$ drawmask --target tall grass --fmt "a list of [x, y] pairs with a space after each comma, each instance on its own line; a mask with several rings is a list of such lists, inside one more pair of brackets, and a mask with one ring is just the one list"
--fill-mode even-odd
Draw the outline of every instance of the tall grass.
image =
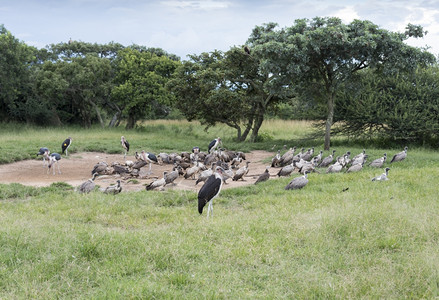
[[[272, 179], [259, 185], [224, 190], [214, 203], [214, 217], [207, 219], [197, 213], [197, 193], [185, 191], [143, 192], [122, 193], [116, 196], [93, 192], [85, 196], [74, 193], [68, 185], [58, 183], [46, 188], [31, 188], [20, 185], [0, 185], [0, 258], [0, 299], [105, 298], [241, 299], [378, 298], [394, 299], [409, 298], [437, 298], [439, 281], [439, 204], [437, 194], [437, 179], [439, 175], [439, 154], [435, 151], [410, 147], [406, 161], [391, 165], [390, 180], [385, 182], [371, 182], [371, 178], [383, 171], [367, 167], [359, 173], [329, 174], [310, 173], [308, 185], [303, 190], [285, 191], [284, 187], [292, 178]], [[151, 122], [133, 132], [103, 130], [75, 131], [77, 147], [74, 151], [83, 151], [92, 136], [96, 145], [101, 139], [106, 151], [118, 151], [120, 135], [128, 136], [137, 147], [150, 146], [158, 151], [162, 141], [154, 140], [166, 133], [167, 149], [184, 150], [197, 141], [208, 141], [214, 136], [226, 136], [226, 142], [238, 146], [217, 127], [208, 133], [190, 123], [171, 123]], [[301, 147], [302, 133], [311, 129], [306, 125], [288, 138], [292, 131], [288, 125], [274, 121], [262, 129], [272, 140], [245, 147], [280, 145], [283, 140]], [[17, 133], [18, 146], [29, 138], [37, 144], [51, 142], [34, 136], [40, 130], [29, 128]], [[366, 149], [372, 159], [387, 152], [390, 157], [396, 149]], [[337, 154], [349, 150], [356, 155], [363, 148], [339, 144]], [[57, 139], [70, 134], [66, 128], [58, 132], [46, 129]], [[111, 149], [114, 138], [117, 144]]]

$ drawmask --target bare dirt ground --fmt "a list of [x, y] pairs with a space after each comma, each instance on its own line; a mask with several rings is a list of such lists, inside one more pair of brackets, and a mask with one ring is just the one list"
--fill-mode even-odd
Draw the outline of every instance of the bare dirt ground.
[[[56, 166], [56, 172], [53, 176], [53, 172], [47, 173], [47, 167], [43, 167], [43, 162], [41, 158], [2, 165], [0, 165], [0, 183], [19, 183], [24, 185], [40, 187], [44, 186], [48, 186], [55, 182], [64, 182], [76, 187], [85, 181], [91, 178], [91, 171], [96, 163], [104, 161], [109, 165], [116, 161], [123, 163], [124, 159], [123, 155], [92, 152], [85, 152], [71, 154], [67, 157], [63, 156], [59, 163], [61, 174], [58, 174], [58, 168]], [[121, 179], [121, 184], [124, 192], [129, 191], [145, 190], [145, 185], [158, 178], [163, 178], [163, 171], [172, 171], [172, 165], [166, 164], [160, 165], [152, 164], [152, 174], [148, 177], [143, 179], [134, 177], [134, 182], [120, 177], [120, 175], [104, 175], [97, 177], [95, 181], [98, 186], [102, 187], [106, 187], [115, 183], [117, 179]], [[274, 157], [274, 153], [263, 151], [254, 151], [250, 153], [246, 153], [246, 160], [251, 162], [249, 165], [249, 173], [245, 176], [244, 181], [232, 181], [230, 178], [222, 188], [230, 188], [254, 184], [258, 176], [264, 172], [267, 165], [270, 165], [262, 160]], [[187, 179], [181, 176], [175, 181], [176, 185], [167, 185], [164, 189], [178, 189], [198, 191], [203, 183], [195, 184], [195, 180]], [[270, 172], [273, 177], [278, 170], [271, 168]], [[135, 161], [134, 157], [127, 156], [127, 160]], [[149, 166], [144, 167], [147, 171]]]

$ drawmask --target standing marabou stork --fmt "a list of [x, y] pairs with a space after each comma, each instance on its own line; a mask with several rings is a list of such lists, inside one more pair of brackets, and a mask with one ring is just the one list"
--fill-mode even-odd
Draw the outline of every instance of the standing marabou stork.
[[40, 147], [38, 154], [37, 152], [37, 156], [40, 155], [42, 155], [43, 159], [43, 167], [44, 167], [48, 164], [48, 161], [47, 164], [46, 163], [46, 158], [49, 162], [49, 156], [50, 152], [48, 148], [46, 147], [42, 147], [41, 149]]
[[70, 137], [68, 137], [62, 144], [62, 153], [60, 154], [64, 154], [65, 151], [66, 155], [67, 157], [68, 155], [68, 149], [72, 142], [72, 138]]
[[222, 174], [224, 171], [223, 167], [217, 166], [213, 175], [211, 175], [201, 188], [198, 194], [198, 210], [201, 215], [204, 207], [208, 203], [207, 219], [210, 213], [213, 215], [213, 199], [217, 197], [221, 190], [223, 183], [223, 179]]
[[94, 181], [98, 173], [94, 173], [91, 179], [89, 179], [81, 184], [78, 189], [79, 192], [82, 193], [88, 193], [92, 191], [95, 187], [95, 183]]
[[[50, 169], [52, 166], [55, 162], [58, 167], [58, 171], [60, 175], [61, 173], [59, 166], [58, 161], [61, 160], [61, 155], [57, 153], [51, 153], [49, 157], [48, 168], [47, 173], [49, 173]], [[53, 167], [53, 175], [55, 175], [55, 167]]]
[[121, 136], [121, 144], [125, 151], [124, 155], [124, 159], [125, 159], [127, 154], [129, 151], [130, 145], [128, 141], [126, 140], [124, 136]]
[[152, 169], [152, 163], [158, 163], [157, 156], [152, 153], [146, 152], [143, 150], [142, 149], [141, 156], [141, 157], [144, 161], [149, 163], [149, 170], [148, 174], [152, 174], [151, 167]]
[[216, 150], [219, 146], [220, 145], [222, 145], [222, 141], [221, 141], [220, 137], [219, 137], [215, 139], [210, 142], [208, 146], [208, 153], [211, 153]]

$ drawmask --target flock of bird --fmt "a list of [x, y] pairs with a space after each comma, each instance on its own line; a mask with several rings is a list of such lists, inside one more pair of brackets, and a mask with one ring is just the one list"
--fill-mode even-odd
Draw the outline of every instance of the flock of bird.
[[[246, 160], [245, 153], [238, 151], [223, 150], [221, 138], [217, 137], [209, 143], [207, 152], [200, 151], [198, 146], [192, 148], [192, 152], [172, 153], [160, 153], [156, 155], [143, 150], [139, 153], [135, 152], [135, 161], [126, 160], [124, 164], [115, 162], [110, 166], [105, 162], [98, 162], [91, 171], [92, 177], [80, 185], [77, 189], [79, 193], [88, 193], [96, 189], [95, 180], [99, 175], [108, 174], [118, 174], [123, 177], [130, 176], [139, 176], [141, 168], [149, 164], [149, 170], [146, 174], [150, 175], [152, 171], [152, 164], [167, 164], [172, 165], [172, 170], [164, 172], [162, 177], [151, 182], [144, 188], [148, 191], [156, 189], [164, 189], [165, 185], [175, 184], [175, 180], [181, 176], [186, 180], [195, 180], [195, 185], [204, 182], [198, 193], [198, 210], [201, 215], [204, 207], [208, 204], [207, 217], [213, 214], [213, 199], [219, 195], [223, 185], [231, 177], [233, 181], [242, 180], [248, 175], [250, 161]], [[335, 158], [336, 149], [326, 157], [323, 157], [323, 150], [314, 156], [314, 148], [309, 148], [306, 152], [304, 147], [296, 154], [297, 147], [292, 147], [282, 155], [279, 150], [263, 173], [259, 175], [254, 184], [258, 184], [271, 178], [269, 168], [277, 168], [276, 177], [287, 177], [296, 172], [303, 175], [294, 178], [285, 186], [285, 190], [301, 189], [309, 183], [308, 174], [312, 172], [320, 173], [321, 168], [326, 168], [326, 173], [336, 173], [344, 170], [348, 173], [361, 171], [367, 160], [368, 156], [365, 150], [352, 158], [349, 151]], [[58, 163], [62, 156], [57, 153], [50, 153], [48, 148], [42, 147], [37, 154], [43, 156], [43, 165], [49, 171], [55, 163], [58, 167], [58, 171], [61, 175]], [[122, 191], [121, 180], [117, 179], [116, 184], [100, 189], [104, 194], [117, 194]], [[383, 167], [387, 159], [387, 153], [367, 164], [371, 167], [379, 168]], [[407, 146], [403, 151], [394, 155], [390, 163], [401, 161], [407, 157]], [[387, 181], [390, 168], [386, 167], [383, 174], [373, 177], [371, 181]], [[130, 145], [123, 135], [120, 142], [124, 150], [124, 160], [129, 152]], [[72, 138], [68, 137], [62, 144], [62, 154], [68, 155], [68, 149], [72, 142]], [[55, 166], [52, 172], [55, 176]]]

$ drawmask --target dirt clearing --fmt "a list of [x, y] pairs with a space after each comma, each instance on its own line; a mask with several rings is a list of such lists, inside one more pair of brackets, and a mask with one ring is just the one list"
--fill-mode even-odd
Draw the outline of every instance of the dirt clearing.
[[[67, 157], [63, 156], [59, 163], [61, 174], [58, 174], [58, 169], [56, 166], [56, 172], [54, 176], [51, 169], [47, 174], [47, 167], [43, 167], [43, 162], [41, 157], [34, 160], [28, 160], [4, 165], [0, 165], [0, 183], [19, 183], [24, 185], [40, 187], [49, 185], [55, 182], [64, 182], [76, 187], [85, 181], [91, 178], [91, 172], [95, 164], [99, 162], [104, 161], [110, 165], [114, 162], [124, 162], [124, 157], [120, 154], [109, 154], [93, 152], [84, 152], [71, 154]], [[95, 183], [101, 187], [106, 187], [115, 183], [117, 179], [121, 179], [121, 183], [124, 192], [129, 191], [145, 190], [145, 185], [158, 178], [163, 178], [163, 171], [172, 171], [172, 165], [166, 164], [160, 165], [152, 164], [152, 174], [146, 178], [139, 178], [133, 177], [134, 182], [124, 178], [119, 175], [103, 175], [96, 178]], [[251, 162], [249, 165], [249, 172], [244, 181], [233, 181], [229, 178], [223, 188], [230, 188], [247, 185], [254, 184], [258, 176], [264, 172], [266, 167], [270, 163], [262, 162], [273, 157], [274, 153], [258, 150], [246, 154], [246, 160]], [[203, 183], [195, 184], [196, 180], [186, 179], [181, 176], [175, 181], [176, 185], [170, 185], [165, 187], [165, 189], [178, 189], [198, 191]], [[275, 175], [278, 169], [270, 168], [271, 175]], [[127, 160], [135, 161], [135, 157], [127, 156]], [[149, 169], [148, 165], [143, 168]], [[240, 166], [245, 165], [242, 162]]]

